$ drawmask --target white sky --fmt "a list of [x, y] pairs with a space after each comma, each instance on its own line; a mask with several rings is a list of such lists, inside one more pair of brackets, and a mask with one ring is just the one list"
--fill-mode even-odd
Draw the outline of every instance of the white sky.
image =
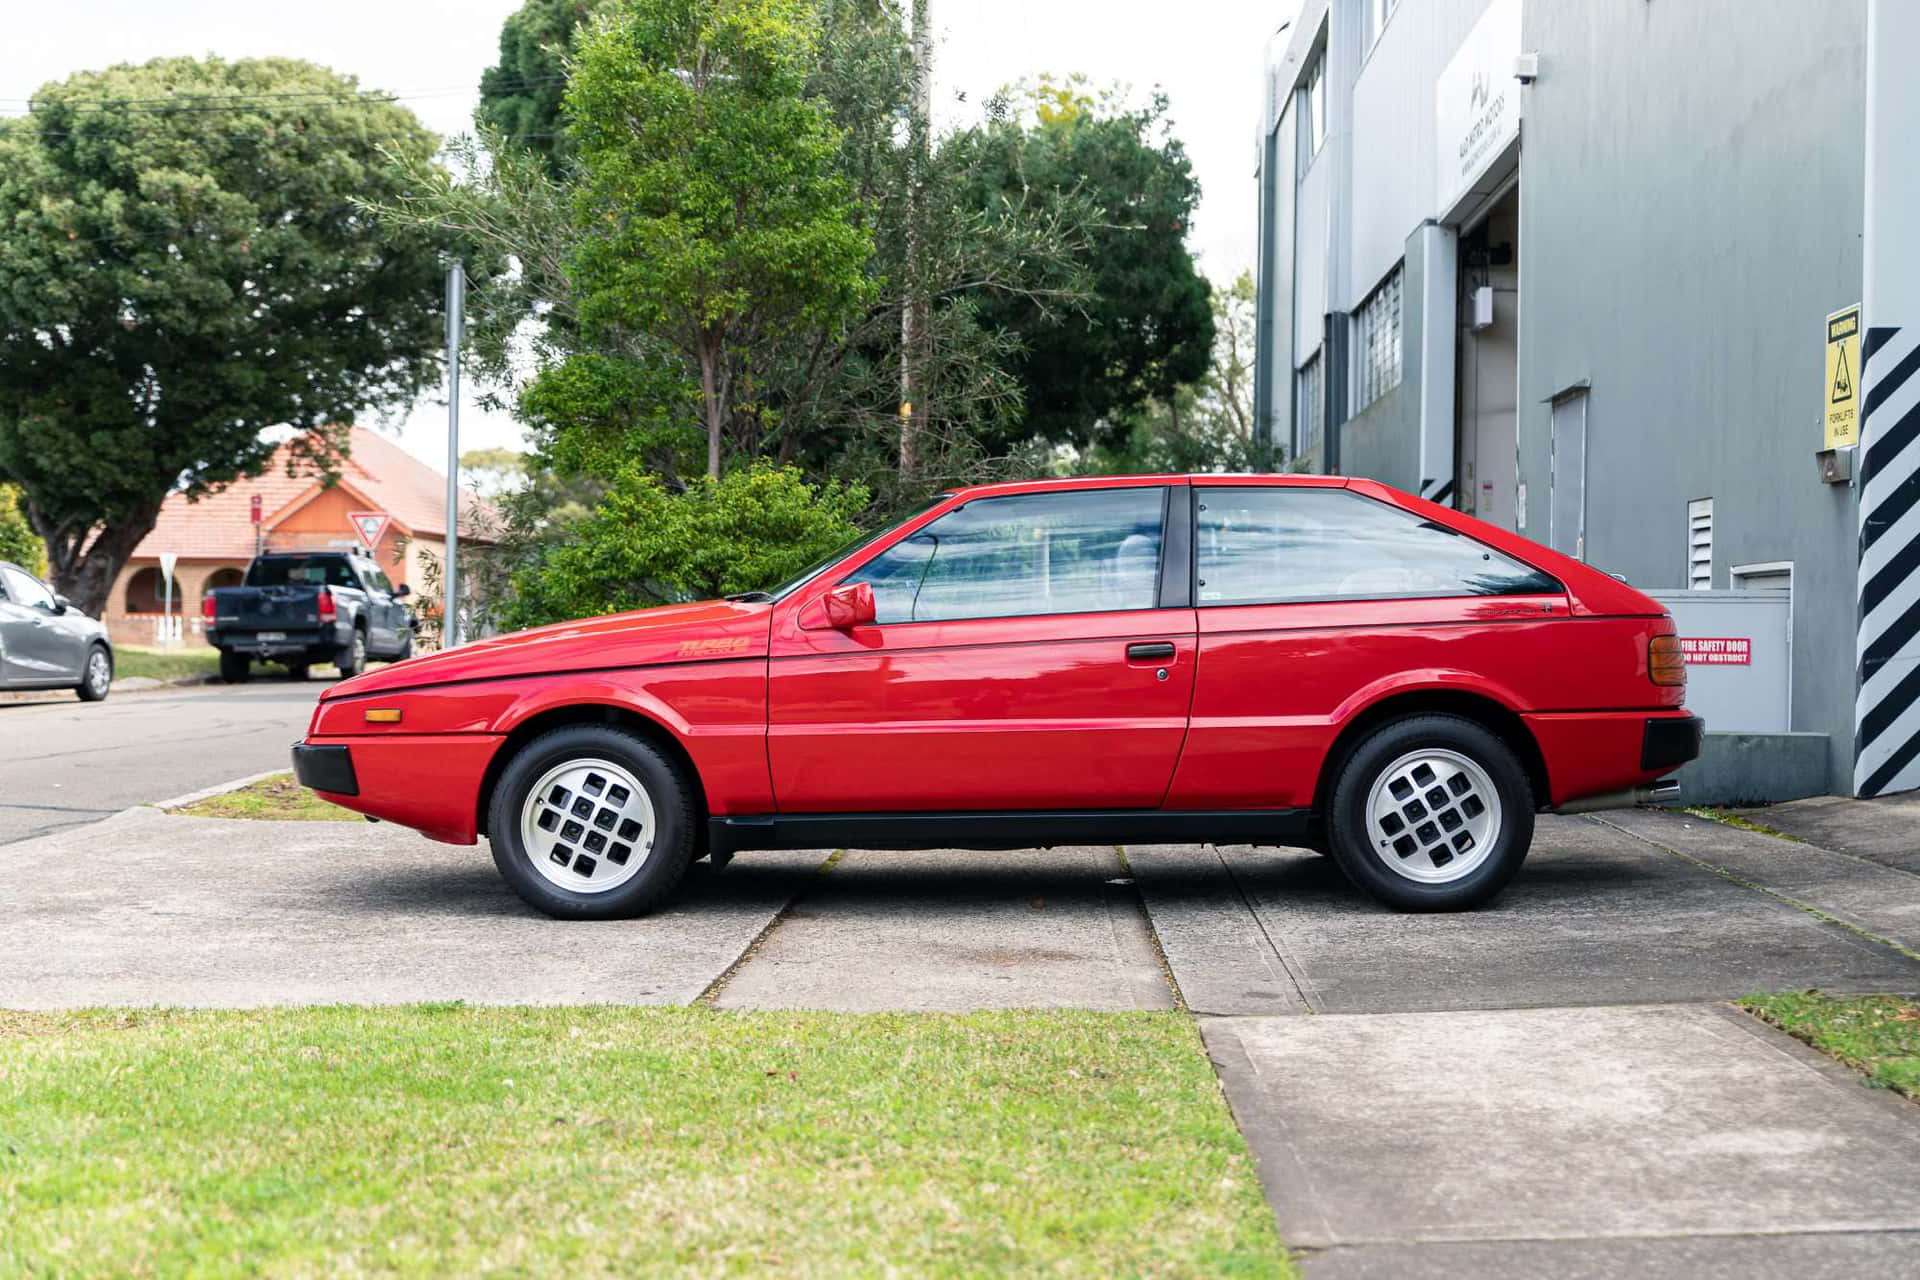
[[[1097, 83], [1121, 82], [1143, 96], [1157, 85], [1169, 93], [1172, 117], [1204, 190], [1191, 241], [1204, 271], [1223, 282], [1252, 264], [1257, 214], [1252, 176], [1264, 44], [1275, 28], [1298, 8], [1294, 0], [929, 0], [940, 43], [936, 51], [936, 115], [944, 127], [972, 119], [980, 102], [998, 87], [1035, 73], [1085, 73]], [[496, 60], [499, 24], [520, 0], [327, 0], [323, 3], [263, 3], [259, 0], [70, 0], [34, 5], [15, 0], [0, 45], [0, 113], [15, 114], [41, 85], [79, 70], [176, 54], [301, 57], [358, 77], [363, 87], [400, 93], [428, 126], [446, 135], [469, 127], [479, 75]], [[423, 403], [396, 428], [408, 450], [440, 467], [446, 458], [444, 395], [438, 403]], [[487, 415], [471, 404], [462, 411], [462, 448], [521, 444], [520, 431], [505, 414]]]

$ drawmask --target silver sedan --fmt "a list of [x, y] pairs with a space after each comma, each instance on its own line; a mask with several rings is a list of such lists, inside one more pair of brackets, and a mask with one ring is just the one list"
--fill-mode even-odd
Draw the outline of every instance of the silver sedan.
[[65, 598], [17, 565], [0, 561], [0, 690], [73, 688], [83, 701], [100, 701], [108, 695], [113, 677], [113, 653], [104, 623], [76, 611]]

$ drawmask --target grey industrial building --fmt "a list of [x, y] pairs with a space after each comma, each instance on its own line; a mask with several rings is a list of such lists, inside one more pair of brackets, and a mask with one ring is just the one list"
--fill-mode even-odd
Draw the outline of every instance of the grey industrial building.
[[[1621, 575], [1672, 604], [1684, 633], [1713, 639], [1694, 660], [1694, 698], [1720, 736], [1693, 772], [1711, 799], [1890, 790], [1917, 785], [1920, 728], [1873, 740], [1918, 703], [1864, 704], [1879, 660], [1863, 621], [1862, 451], [1829, 410], [1835, 387], [1858, 396], [1863, 287], [1870, 359], [1910, 350], [1876, 314], [1868, 260], [1870, 0], [1306, 0], [1271, 48], [1259, 142], [1260, 242], [1256, 435], [1272, 465], [1374, 477], [1447, 503]], [[1888, 625], [1886, 682], [1917, 670], [1913, 628]], [[1920, 157], [1920, 117], [1889, 128], [1882, 103], [1881, 137], [1902, 130]], [[1897, 424], [1882, 395], [1881, 431]]]

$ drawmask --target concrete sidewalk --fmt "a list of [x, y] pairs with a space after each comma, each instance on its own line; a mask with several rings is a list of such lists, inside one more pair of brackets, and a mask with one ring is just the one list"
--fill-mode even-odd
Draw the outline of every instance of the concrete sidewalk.
[[394, 1001], [689, 1003], [707, 993], [720, 1007], [914, 1011], [1036, 1006], [1193, 1011], [1289, 1239], [1312, 1275], [1811, 1275], [1920, 1271], [1920, 1106], [1864, 1088], [1853, 1075], [1723, 1004], [1756, 989], [1920, 992], [1920, 876], [1884, 861], [1653, 811], [1541, 820], [1533, 856], [1512, 889], [1488, 909], [1460, 915], [1399, 916], [1358, 895], [1328, 860], [1298, 851], [1204, 846], [901, 853], [746, 853], [720, 872], [698, 863], [674, 908], [640, 922], [562, 923], [533, 914], [500, 882], [485, 848], [448, 847], [385, 825], [188, 820], [145, 809], [0, 850], [0, 1006]]

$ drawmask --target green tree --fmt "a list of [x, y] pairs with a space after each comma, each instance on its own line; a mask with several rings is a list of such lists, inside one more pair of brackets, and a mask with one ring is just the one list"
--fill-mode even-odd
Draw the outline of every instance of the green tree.
[[1214, 337], [1208, 368], [1200, 380], [1152, 400], [1128, 419], [1125, 435], [1097, 443], [1086, 457], [1089, 470], [1105, 473], [1243, 471], [1254, 466], [1252, 442], [1254, 334], [1254, 286], [1251, 272], [1244, 272], [1229, 286], [1211, 293]]
[[356, 201], [394, 195], [401, 176], [390, 155], [426, 164], [436, 140], [405, 108], [359, 91], [354, 81], [302, 61], [174, 58], [76, 75], [41, 89], [28, 116], [0, 121], [0, 476], [24, 488], [29, 518], [46, 545], [54, 585], [90, 614], [103, 608], [114, 577], [176, 487], [195, 497], [265, 468], [274, 448], [261, 429], [290, 423], [311, 452], [334, 455], [361, 410], [407, 406], [438, 373], [444, 235], [379, 224]]
[[20, 508], [20, 493], [16, 486], [0, 484], [0, 560], [10, 561], [37, 574], [43, 571], [43, 548]]
[[1096, 207], [1083, 260], [1092, 276], [1086, 302], [1066, 308], [1028, 297], [1000, 296], [984, 302], [983, 322], [1018, 335], [1023, 348], [1016, 365], [1027, 411], [1017, 433], [997, 442], [1005, 449], [1028, 437], [1082, 446], [1126, 431], [1129, 417], [1153, 398], [1164, 399], [1206, 373], [1213, 336], [1208, 289], [1184, 242], [1200, 190], [1182, 146], [1172, 134], [1165, 97], [1156, 95], [1146, 108], [1129, 108], [1113, 96], [1091, 97], [1082, 82], [1043, 80], [996, 99], [988, 122], [954, 141], [974, 152], [968, 164], [973, 199], [982, 204], [1003, 200], [1080, 196]]
[[714, 480], [698, 477], [677, 492], [636, 466], [617, 474], [595, 513], [571, 528], [569, 538], [515, 575], [513, 594], [500, 611], [500, 622], [515, 627], [774, 587], [858, 536], [857, 518], [870, 496], [858, 485], [810, 484], [798, 469], [759, 462]]
[[561, 107], [567, 81], [567, 65], [576, 32], [596, 10], [607, 8], [607, 0], [530, 0], [505, 19], [499, 39], [499, 63], [482, 74], [477, 117], [482, 126], [535, 153], [555, 177], [564, 170], [570, 150], [565, 134]]
[[[706, 434], [708, 478], [718, 479], [726, 452], [751, 453], [762, 430], [756, 387], [743, 374], [754, 346], [802, 330], [838, 327], [855, 317], [872, 288], [862, 269], [873, 249], [834, 167], [837, 137], [822, 103], [806, 93], [814, 37], [805, 0], [638, 0], [582, 40], [565, 101], [583, 175], [575, 197], [576, 220], [584, 235], [570, 263], [578, 314], [590, 337], [654, 334], [698, 379], [683, 396], [669, 396], [667, 413], [690, 401]], [[672, 393], [673, 369], [662, 350], [645, 379]]]

